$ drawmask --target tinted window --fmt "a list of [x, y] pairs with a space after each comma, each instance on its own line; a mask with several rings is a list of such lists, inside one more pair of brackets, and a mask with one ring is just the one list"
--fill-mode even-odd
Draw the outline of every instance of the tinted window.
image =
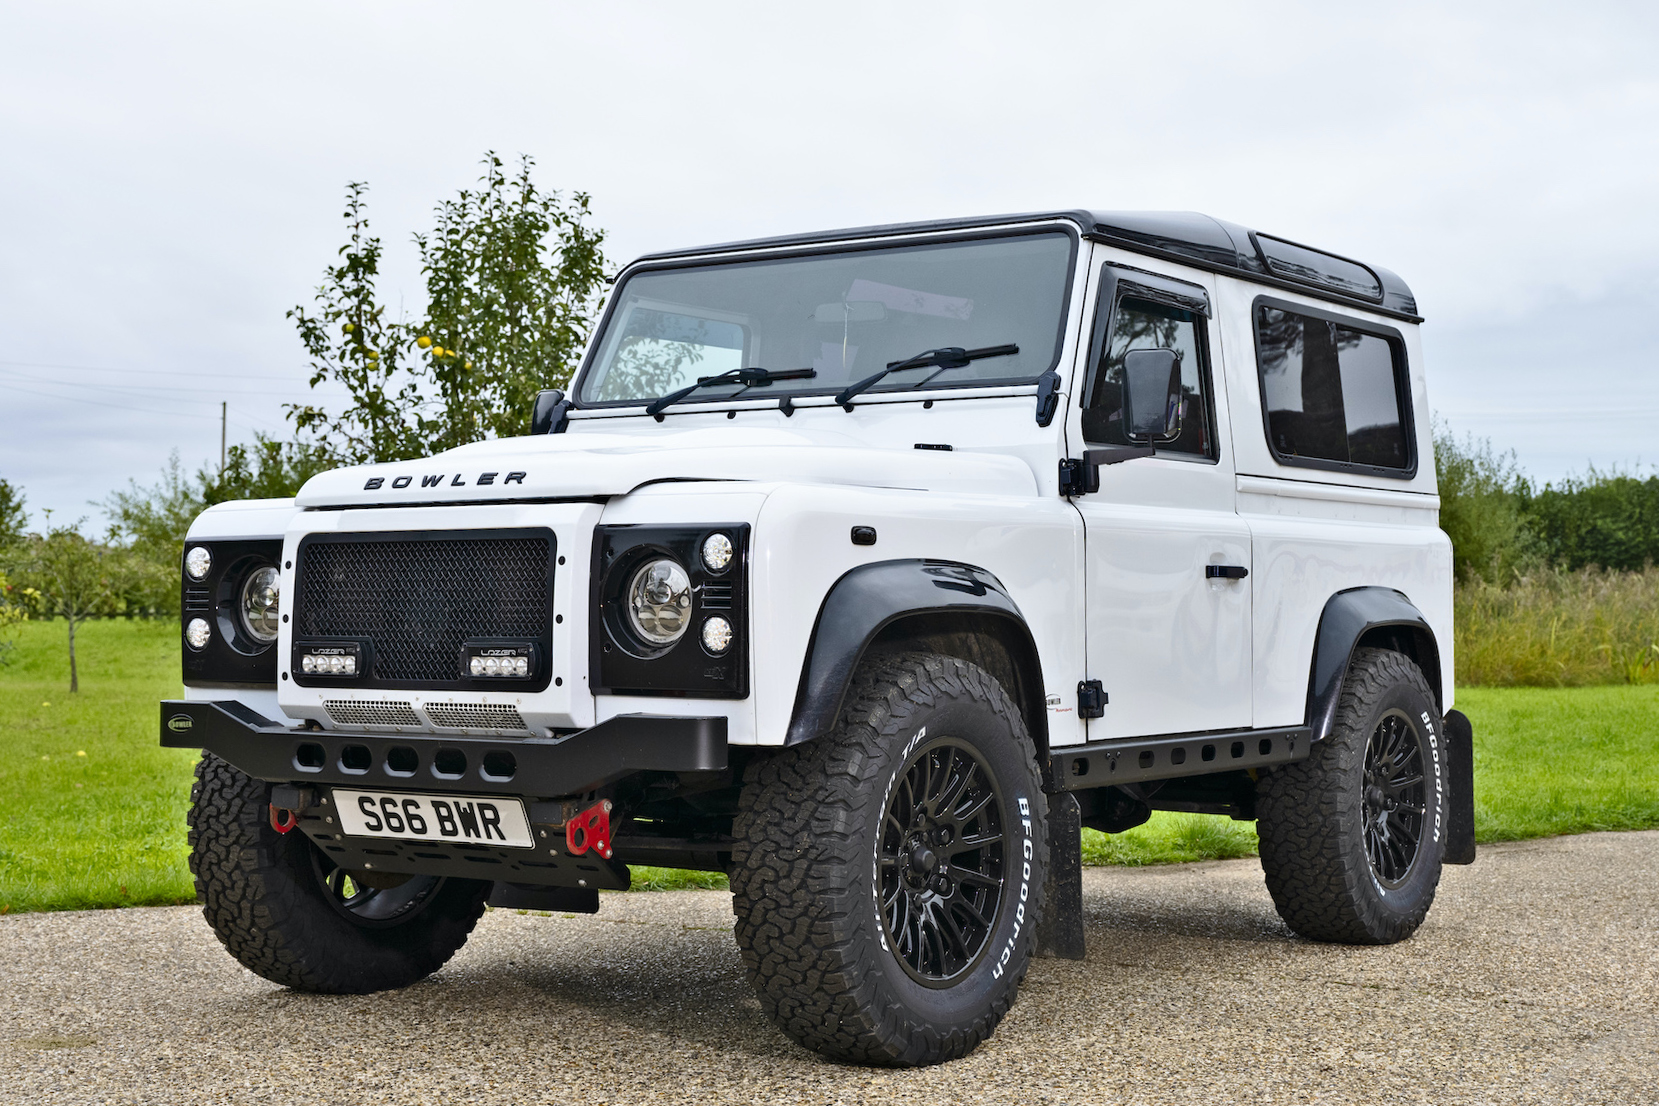
[[1281, 459], [1302, 458], [1404, 470], [1411, 466], [1405, 402], [1402, 392], [1404, 357], [1398, 341], [1329, 319], [1258, 304], [1256, 311], [1256, 332], [1270, 443]]
[[1100, 364], [1094, 367], [1082, 413], [1082, 426], [1086, 442], [1105, 445], [1130, 445], [1123, 430], [1122, 385], [1124, 357], [1132, 350], [1168, 348], [1176, 352], [1181, 365], [1182, 393], [1179, 411], [1179, 433], [1175, 441], [1157, 445], [1158, 451], [1210, 456], [1211, 450], [1210, 420], [1208, 415], [1207, 374], [1201, 333], [1201, 318], [1196, 313], [1125, 296], [1116, 306]]

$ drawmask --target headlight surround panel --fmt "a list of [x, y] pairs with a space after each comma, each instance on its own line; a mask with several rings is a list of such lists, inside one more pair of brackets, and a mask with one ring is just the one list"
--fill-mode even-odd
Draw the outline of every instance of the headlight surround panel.
[[[253, 574], [267, 568], [275, 569], [281, 580], [281, 539], [230, 541], [187, 541], [181, 552], [180, 570], [182, 607], [181, 628], [182, 675], [185, 683], [194, 686], [275, 686], [277, 679], [277, 660], [273, 641], [261, 641], [248, 631], [242, 612], [243, 589]], [[200, 580], [191, 576], [184, 562], [189, 551], [199, 547], [207, 549], [211, 559], [207, 573]], [[197, 618], [205, 620], [212, 631], [204, 647], [196, 649], [184, 638], [184, 629]], [[279, 619], [286, 611], [286, 602], [274, 614]]]
[[[592, 571], [593, 630], [590, 636], [590, 672], [595, 693], [744, 700], [748, 696], [747, 587], [749, 525], [742, 522], [704, 525], [601, 525], [595, 530]], [[657, 558], [672, 558], [690, 579], [692, 601], [685, 633], [666, 646], [646, 640], [634, 629], [628, 616], [629, 588], [641, 567]], [[703, 645], [702, 623], [710, 616], [722, 617], [734, 628], [734, 637], [726, 651], [714, 656]], [[702, 557], [703, 544], [716, 533], [728, 536], [734, 552], [724, 569], [711, 571]]]

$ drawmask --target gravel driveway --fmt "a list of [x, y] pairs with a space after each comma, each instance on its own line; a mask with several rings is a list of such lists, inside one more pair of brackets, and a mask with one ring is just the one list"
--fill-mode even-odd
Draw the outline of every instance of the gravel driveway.
[[1086, 963], [1037, 960], [1015, 1008], [991, 1041], [966, 1060], [935, 1069], [899, 1072], [840, 1067], [800, 1050], [766, 1023], [743, 981], [724, 892], [607, 895], [600, 915], [570, 919], [492, 911], [447, 970], [403, 992], [338, 999], [291, 994], [250, 974], [224, 955], [194, 907], [0, 917], [0, 1101], [8, 1103], [498, 1103], [1213, 1102], [1656, 1103], [1659, 1086], [1659, 832], [1590, 835], [1487, 847], [1475, 867], [1448, 869], [1428, 924], [1409, 943], [1366, 950], [1296, 940], [1275, 917], [1255, 860], [1085, 873], [1090, 953]]

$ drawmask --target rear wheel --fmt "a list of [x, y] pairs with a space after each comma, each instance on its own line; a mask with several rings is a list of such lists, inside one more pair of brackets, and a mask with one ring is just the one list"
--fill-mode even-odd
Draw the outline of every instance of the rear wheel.
[[1257, 806], [1261, 858], [1267, 884], [1281, 917], [1300, 935], [1318, 940], [1354, 944], [1388, 944], [1409, 937], [1425, 918], [1437, 888], [1445, 846], [1445, 743], [1431, 688], [1412, 660], [1391, 650], [1357, 649], [1346, 677], [1332, 734], [1304, 760], [1264, 773], [1258, 783]]
[[436, 971], [464, 944], [483, 909], [490, 882], [345, 870], [333, 864], [299, 829], [280, 835], [269, 821], [270, 784], [252, 778], [209, 753], [198, 763], [189, 819], [190, 864], [206, 918], [225, 947], [242, 964], [268, 980], [300, 990], [329, 993], [364, 993], [406, 986]]
[[1032, 747], [1019, 711], [998, 683], [982, 669], [954, 658], [912, 652], [866, 665], [855, 678], [839, 726], [830, 734], [752, 765], [744, 781], [733, 861], [735, 934], [767, 1015], [798, 1042], [827, 1056], [848, 1061], [908, 1066], [936, 1063], [965, 1055], [990, 1034], [1012, 1003], [1028, 962], [1041, 905], [1047, 861], [1046, 814]]

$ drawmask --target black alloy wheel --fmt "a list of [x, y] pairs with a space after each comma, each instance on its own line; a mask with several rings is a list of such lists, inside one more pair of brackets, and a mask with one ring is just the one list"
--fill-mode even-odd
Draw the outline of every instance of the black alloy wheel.
[[927, 986], [946, 986], [971, 969], [985, 950], [1004, 896], [1005, 849], [1000, 798], [993, 774], [971, 748], [951, 738], [942, 738], [917, 751], [887, 801], [877, 859], [881, 914], [887, 938], [908, 975]]
[[1256, 784], [1257, 824], [1263, 873], [1279, 914], [1297, 934], [1310, 939], [1351, 944], [1386, 944], [1406, 939], [1422, 924], [1435, 897], [1446, 847], [1447, 767], [1442, 716], [1433, 690], [1413, 659], [1393, 650], [1359, 647], [1351, 659], [1330, 733], [1301, 760], [1263, 771]]
[[1365, 846], [1372, 873], [1384, 888], [1395, 889], [1405, 884], [1420, 852], [1426, 806], [1426, 792], [1421, 734], [1404, 712], [1394, 708], [1383, 715], [1369, 737], [1366, 752], [1364, 782]]
[[364, 871], [349, 871], [334, 864], [313, 845], [311, 852], [313, 870], [332, 906], [356, 925], [374, 928], [394, 926], [407, 922], [433, 901], [444, 882], [444, 878], [435, 876], [415, 876]]
[[990, 672], [960, 658], [922, 651], [868, 657], [856, 672], [835, 728], [814, 740], [751, 760], [745, 771], [731, 866], [735, 936], [766, 1016], [799, 1043], [838, 1061], [899, 1066], [931, 1065], [965, 1056], [990, 1036], [1017, 996], [1041, 921], [1049, 859], [1046, 804], [1035, 749], [1019, 706]]

